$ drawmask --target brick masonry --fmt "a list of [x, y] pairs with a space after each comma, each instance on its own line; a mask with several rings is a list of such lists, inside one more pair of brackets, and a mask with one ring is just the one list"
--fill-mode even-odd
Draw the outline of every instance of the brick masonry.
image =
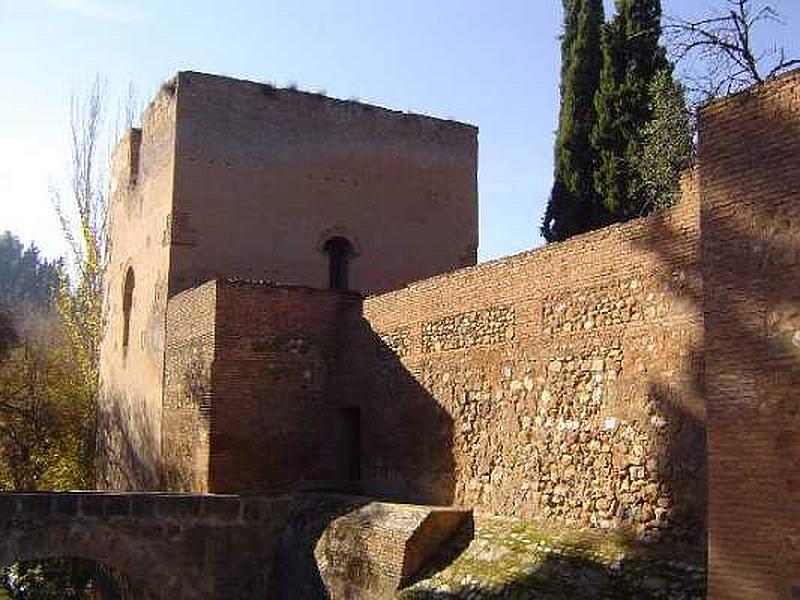
[[274, 556], [283, 530], [297, 503], [292, 497], [265, 498], [228, 496], [174, 496], [149, 493], [131, 494], [85, 492], [75, 493], [0, 494], [0, 561], [6, 565], [17, 561], [65, 557], [79, 557], [95, 561], [125, 576], [138, 598], [161, 599], [264, 598], [269, 588]]
[[671, 538], [702, 546], [705, 515], [705, 459], [704, 406], [698, 389], [702, 376], [702, 314], [698, 299], [700, 284], [697, 260], [699, 205], [693, 178], [686, 177], [684, 200], [672, 212], [614, 227], [563, 243], [413, 284], [401, 290], [365, 299], [361, 327], [345, 350], [342, 396], [361, 400], [364, 412], [364, 484], [373, 492], [445, 504], [454, 503], [495, 514], [552, 519], [572, 526], [622, 529], [641, 539]]
[[314, 552], [320, 575], [331, 598], [386, 598], [394, 596], [399, 589], [408, 585], [452, 537], [465, 527], [471, 527], [472, 515], [468, 512], [448, 508], [436, 509], [414, 505], [397, 505], [380, 502], [370, 502], [332, 520], [316, 543]]
[[800, 413], [797, 406], [800, 387], [800, 199], [800, 73], [795, 72], [775, 81], [706, 107], [700, 114], [700, 139], [702, 206], [702, 249], [704, 282], [706, 386], [709, 455], [709, 596], [719, 599], [800, 598]]
[[[800, 72], [705, 107], [700, 114], [700, 146], [696, 170], [685, 176], [682, 202], [668, 212], [618, 225], [537, 250], [426, 279], [364, 299], [328, 290], [217, 280], [174, 296], [169, 302], [163, 428], [163, 473], [175, 472], [174, 488], [216, 491], [262, 491], [317, 485], [348, 487], [357, 479], [365, 493], [410, 501], [473, 507], [484, 513], [544, 519], [570, 527], [611, 528], [638, 540], [674, 542], [709, 561], [709, 595], [714, 598], [789, 598], [800, 594], [800, 534], [797, 525], [800, 430], [795, 403], [799, 380], [800, 296], [794, 283], [800, 257], [800, 226], [796, 220], [799, 180]], [[191, 259], [173, 243], [174, 265], [201, 265], [202, 252]], [[177, 270], [169, 277], [175, 290], [195, 283]], [[197, 248], [201, 237], [189, 227], [185, 247]], [[285, 256], [276, 261], [282, 269], [304, 271]], [[411, 128], [432, 126], [426, 121], [414, 121]]]
[[[165, 84], [144, 113], [141, 130], [132, 130], [121, 141], [114, 156], [111, 199], [110, 248], [100, 372], [101, 397], [98, 484], [102, 489], [159, 489], [158, 452], [168, 441], [161, 438], [162, 407], [167, 298], [211, 279], [235, 277], [325, 288], [329, 281], [329, 260], [323, 245], [333, 237], [345, 237], [351, 244], [350, 289], [369, 292], [396, 288], [409, 282], [476, 263], [477, 245], [477, 129], [470, 125], [257, 83], [192, 72], [181, 72]], [[135, 274], [128, 348], [121, 347], [124, 327], [123, 288], [128, 270]]]
[[218, 280], [176, 295], [169, 303], [165, 380], [163, 469], [168, 489], [176, 491], [219, 491], [232, 492], [341, 487], [351, 468], [342, 452], [344, 429], [342, 406], [334, 389], [333, 357], [339, 354], [341, 314], [360, 308], [360, 297], [331, 291], [239, 281]]
[[351, 261], [350, 289], [371, 292], [396, 288], [406, 283], [477, 262], [477, 129], [469, 125], [296, 91], [194, 72], [180, 72], [175, 79], [177, 101], [176, 134], [176, 187], [174, 199], [170, 289], [175, 292], [216, 277], [252, 278], [317, 287], [328, 286], [327, 262], [321, 246], [333, 235], [345, 236], [358, 253]]

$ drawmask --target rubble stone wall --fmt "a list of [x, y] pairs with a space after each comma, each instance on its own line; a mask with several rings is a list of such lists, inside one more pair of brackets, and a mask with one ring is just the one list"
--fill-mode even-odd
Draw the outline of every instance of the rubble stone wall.
[[342, 396], [361, 403], [364, 412], [363, 475], [366, 491], [422, 501], [469, 506], [493, 514], [550, 519], [570, 525], [622, 529], [641, 539], [672, 538], [701, 545], [705, 511], [705, 443], [704, 410], [699, 388], [702, 377], [702, 315], [698, 267], [699, 205], [694, 177], [686, 175], [683, 201], [669, 212], [612, 227], [559, 244], [413, 284], [403, 289], [364, 300], [363, 320], [349, 324], [353, 337], [342, 360]]

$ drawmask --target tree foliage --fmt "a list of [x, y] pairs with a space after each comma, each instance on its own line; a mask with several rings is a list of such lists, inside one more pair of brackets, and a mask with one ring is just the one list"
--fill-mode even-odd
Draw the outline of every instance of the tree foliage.
[[53, 190], [53, 202], [62, 227], [62, 232], [69, 246], [71, 264], [74, 276], [71, 281], [66, 269], [61, 268], [57, 300], [57, 306], [68, 338], [74, 349], [78, 367], [85, 379], [96, 385], [100, 338], [103, 324], [102, 294], [107, 255], [107, 212], [106, 171], [98, 158], [105, 110], [105, 95], [103, 81], [98, 76], [85, 99], [73, 96], [70, 103], [71, 159], [71, 193], [66, 197], [58, 190]]
[[8, 309], [0, 305], [0, 361], [4, 360], [10, 348], [17, 344], [19, 340], [17, 332], [14, 326], [11, 314]]
[[71, 348], [60, 340], [51, 327], [48, 335], [38, 338], [28, 335], [22, 344], [11, 350], [0, 367], [0, 488], [16, 490], [51, 490], [85, 488], [90, 485], [92, 463], [94, 404], [86, 383], [74, 366]]
[[683, 88], [673, 79], [672, 66], [661, 43], [661, 0], [616, 0], [616, 15], [607, 23], [603, 23], [602, 6], [585, 0], [565, 1], [565, 32], [562, 45], [561, 111], [556, 146], [555, 178], [541, 232], [547, 241], [561, 240], [576, 234], [642, 215], [669, 205], [678, 198], [680, 171], [690, 165], [693, 133], [687, 115]]
[[593, 175], [596, 157], [590, 140], [596, 117], [593, 99], [599, 83], [601, 61], [598, 51], [601, 28], [604, 21], [603, 0], [564, 0], [564, 30], [561, 46], [562, 65], [561, 72], [561, 100], [558, 130], [555, 147], [555, 174], [553, 187], [541, 228], [542, 235], [549, 241], [561, 240], [590, 227], [597, 202], [593, 184]]
[[36, 310], [47, 310], [51, 305], [59, 279], [59, 263], [48, 261], [42, 258], [37, 247], [33, 245], [27, 247], [9, 231], [0, 235], [0, 304], [9, 307], [16, 307], [17, 313], [21, 307]]
[[0, 272], [3, 278], [0, 292], [0, 346], [0, 424], [0, 489], [26, 490], [86, 487], [90, 480], [93, 410], [91, 388], [75, 367], [73, 349], [67, 340], [53, 305], [58, 288], [58, 265], [42, 258], [35, 246], [24, 248], [21, 242], [9, 232], [0, 237]]
[[592, 137], [594, 147], [599, 156], [599, 163], [595, 175], [595, 188], [602, 201], [604, 212], [603, 218], [598, 225], [625, 220], [642, 214], [644, 185], [638, 176], [635, 160], [641, 155], [643, 143], [641, 132], [652, 117], [651, 88], [656, 74], [668, 67], [665, 50], [659, 43], [661, 32], [661, 8], [659, 0], [616, 0], [617, 15], [604, 28], [601, 42], [603, 61], [599, 91], [594, 100], [598, 118]]
[[[88, 600], [94, 598], [119, 598], [112, 587], [97, 584], [98, 565], [88, 560], [72, 558], [55, 558], [44, 561], [31, 561], [18, 563], [5, 570], [2, 576], [2, 585], [12, 598], [22, 600]], [[8, 597], [0, 591], [0, 599]]]
[[690, 110], [688, 109], [683, 85], [674, 79], [669, 69], [662, 69], [655, 76], [650, 84], [651, 117], [642, 130], [642, 149], [634, 164], [638, 180], [642, 187], [641, 194], [644, 212], [662, 210], [676, 203], [680, 195], [680, 174], [692, 164], [694, 150], [693, 135], [694, 129]]
[[[38, 254], [30, 251], [18, 287], [32, 293], [40, 288], [52, 291], [48, 298], [56, 309], [37, 311], [33, 317], [27, 315], [25, 333], [12, 341], [0, 366], [0, 487], [18, 490], [92, 488], [96, 415], [95, 411], [100, 339], [103, 319], [102, 294], [106, 260], [106, 169], [100, 157], [104, 108], [103, 85], [98, 77], [84, 99], [73, 96], [70, 105], [71, 159], [71, 185], [68, 194], [56, 189], [52, 193], [54, 205], [70, 250], [68, 268], [63, 262], [38, 269]], [[98, 580], [98, 568], [67, 557], [56, 564], [52, 561], [20, 563], [2, 571], [4, 585], [13, 598], [89, 598], [93, 592], [84, 586], [89, 579]]]

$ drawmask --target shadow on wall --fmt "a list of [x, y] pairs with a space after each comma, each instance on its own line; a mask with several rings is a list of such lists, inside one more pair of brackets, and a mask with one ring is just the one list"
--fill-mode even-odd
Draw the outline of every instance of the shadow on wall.
[[[523, 569], [498, 582], [478, 582], [446, 592], [414, 592], [414, 597], [461, 597], [467, 592], [486, 597], [529, 597], [524, 594], [555, 594], [541, 597], [577, 597], [565, 592], [576, 570], [583, 572], [576, 585], [583, 586], [587, 597], [608, 592], [623, 594], [658, 594], [662, 583], [679, 597], [692, 597], [703, 592], [706, 539], [706, 439], [703, 400], [703, 348], [699, 340], [672, 369], [678, 376], [648, 373], [646, 367], [634, 393], [645, 398], [647, 424], [630, 423], [631, 440], [615, 438], [612, 451], [593, 454], [598, 475], [615, 487], [608, 498], [599, 498], [604, 526], [618, 530], [625, 552], [611, 563], [588, 556], [561, 556], [529, 561]], [[379, 336], [358, 311], [344, 330], [352, 333], [337, 355], [346, 368], [334, 369], [340, 404], [360, 406], [364, 423], [362, 475], [364, 492], [392, 500], [446, 505], [455, 502], [456, 474], [454, 451], [454, 419], [436, 397], [421, 384], [424, 373], [415, 373], [401, 362], [406, 352], [402, 333]], [[699, 313], [702, 287], [696, 265], [686, 251], [696, 239], [676, 239], [666, 220], [658, 215], [645, 221], [647, 243], [664, 241], [666, 253], [673, 247], [683, 248], [683, 256], [664, 255], [665, 285], [674, 283], [670, 270], [677, 264], [685, 266], [689, 274], [678, 292], [691, 307], [684, 307], [685, 311]], [[635, 447], [654, 421], [658, 423], [645, 451], [634, 459]], [[439, 561], [432, 574], [460, 556], [457, 551]], [[559, 501], [571, 502], [575, 489]], [[576, 434], [573, 444], [588, 444]], [[546, 462], [554, 465], [559, 457], [545, 457]], [[648, 582], [659, 589], [647, 591]], [[644, 470], [654, 476], [645, 481]], [[672, 569], [669, 562], [681, 563]]]
[[178, 466], [165, 464], [161, 459], [161, 452], [152, 420], [148, 418], [144, 410], [144, 403], [130, 402], [118, 395], [106, 397], [98, 408], [96, 478], [95, 487], [101, 490], [124, 491], [156, 491], [165, 489], [163, 482], [173, 480], [181, 476]]
[[[605, 525], [617, 530], [624, 552], [611, 563], [588, 556], [547, 557], [542, 561], [529, 561], [520, 572], [511, 572], [502, 582], [478, 581], [456, 592], [414, 592], [413, 597], [462, 597], [466, 590], [478, 596], [495, 597], [562, 592], [549, 597], [576, 597], [562, 591], [572, 588], [564, 583], [577, 569], [584, 572], [578, 580], [588, 597], [607, 592], [649, 595], [646, 585], [665, 586], [682, 598], [703, 594], [705, 582], [703, 568], [705, 562], [706, 448], [704, 413], [702, 403], [702, 348], [689, 348], [675, 371], [691, 375], [662, 379], [644, 371], [640, 388], [647, 404], [647, 431], [657, 419], [657, 433], [647, 440], [648, 447], [638, 463], [634, 457], [638, 437], [617, 442], [614, 453], [597, 457], [603, 462], [597, 474], [617, 486], [602, 508]], [[436, 504], [452, 504], [455, 499], [454, 419], [445, 408], [420, 382], [423, 374], [410, 371], [401, 361], [405, 351], [402, 336], [379, 336], [359, 313], [347, 330], [357, 332], [341, 350], [340, 359], [349, 368], [336, 370], [343, 402], [355, 402], [361, 405], [365, 422], [363, 480], [365, 492], [392, 500]], [[462, 546], [444, 555], [428, 573], [433, 574], [461, 555]], [[647, 529], [646, 542], [642, 542], [642, 528], [656, 522], [657, 529]], [[636, 473], [645, 469], [656, 476], [647, 481]], [[657, 218], [650, 221], [655, 236], [660, 223]], [[693, 274], [687, 288], [698, 280]], [[462, 560], [472, 560], [467, 550]], [[555, 465], [558, 456], [546, 459]], [[564, 501], [569, 502], [572, 494], [568, 491]], [[628, 434], [637, 431], [633, 423]], [[676, 263], [687, 264], [686, 257]], [[572, 443], [587, 443], [577, 439]]]
[[[798, 219], [798, 142], [800, 135], [796, 99], [793, 109], [786, 109], [792, 90], [780, 89], [783, 85], [793, 86], [796, 98], [797, 73], [710, 107], [700, 121], [701, 256], [702, 282], [689, 287], [689, 299], [704, 315], [704, 338], [695, 352], [704, 359], [704, 369], [691, 384], [706, 403], [708, 431], [709, 593], [719, 598], [786, 597], [800, 592], [800, 503], [800, 411], [796, 400], [800, 383], [800, 287], [800, 223]], [[658, 218], [648, 236], [638, 242], [647, 250], [661, 258], [665, 266], [673, 264], [681, 235]]]
[[420, 383], [420, 376], [408, 370], [401, 360], [404, 352], [401, 340], [380, 338], [360, 311], [351, 313], [344, 326], [349, 333], [346, 344], [342, 345], [337, 355], [343, 368], [334, 369], [335, 376], [334, 389], [339, 390], [339, 404], [359, 406], [364, 426], [361, 443], [361, 478], [363, 491], [371, 495], [397, 501], [437, 505], [451, 505], [455, 499], [454, 419], [432, 394]]
[[[452, 451], [453, 420], [401, 362], [395, 349], [377, 335], [363, 317], [359, 301], [350, 305], [340, 316], [342, 329], [348, 335], [339, 337], [330, 372], [329, 387], [336, 392], [329, 397], [339, 409], [342, 422], [336, 428], [345, 431], [342, 444], [343, 472], [361, 480], [360, 486], [344, 481], [339, 490], [348, 493], [362, 491], [370, 494], [370, 498], [331, 495], [317, 496], [306, 501], [301, 498], [282, 536], [273, 571], [271, 598], [329, 598], [331, 592], [326, 587], [315, 552], [324, 533], [337, 518], [360, 508], [379, 497], [404, 502], [450, 505], [454, 495], [454, 463]], [[358, 597], [368, 591], [376, 598], [385, 591], [376, 590], [382, 579], [381, 553], [376, 551], [376, 542], [396, 551], [391, 540], [375, 540], [375, 532], [367, 529], [363, 531], [351, 531], [346, 540], [326, 540], [328, 544], [341, 545], [340, 552], [348, 557], [346, 565], [322, 565], [329, 568], [328, 580], [344, 586], [336, 591], [347, 597]], [[354, 372], [354, 364], [382, 375], [366, 382]], [[354, 413], [360, 416], [360, 425], [353, 428], [351, 420]], [[391, 458], [384, 463], [374, 463], [373, 456]], [[358, 456], [355, 470], [352, 463], [354, 453]], [[336, 368], [337, 364], [349, 365], [348, 369]]]
[[[315, 550], [326, 529], [335, 519], [368, 504], [369, 500], [343, 496], [339, 497], [325, 495], [312, 502], [300, 499], [282, 534], [273, 565], [269, 598], [292, 600], [296, 598], [302, 598], [310, 600], [324, 600], [330, 597], [319, 569], [319, 565], [315, 556]], [[361, 562], [366, 565], [367, 549], [364, 540], [348, 539], [348, 555], [362, 558]], [[352, 574], [353, 581], [358, 580], [358, 572]]]
[[[507, 525], [498, 527], [479, 520], [474, 533], [454, 546], [446, 547], [418, 579], [418, 583], [401, 593], [402, 600], [455, 600], [459, 598], [497, 599], [534, 598], [569, 600], [576, 598], [663, 598], [698, 599], [706, 597], [706, 553], [705, 493], [706, 489], [705, 426], [702, 418], [685, 408], [683, 400], [687, 391], [670, 386], [650, 383], [648, 387], [652, 415], [664, 420], [655, 458], [660, 488], [651, 498], [655, 510], [668, 513], [658, 505], [658, 497], [669, 497], [672, 512], [663, 518], [662, 527], [645, 540], [628, 524], [652, 520], [648, 505], [625, 506], [621, 503], [609, 505], [605, 516], [622, 524], [610, 531], [597, 529], [579, 530], [568, 525], [557, 526], [551, 523], [541, 532], [527, 522], [511, 520]], [[702, 379], [699, 375], [693, 384], [700, 385]]]

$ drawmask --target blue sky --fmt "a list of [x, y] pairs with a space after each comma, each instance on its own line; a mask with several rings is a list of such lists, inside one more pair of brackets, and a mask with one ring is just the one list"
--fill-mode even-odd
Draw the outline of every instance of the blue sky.
[[[370, 0], [274, 0], [163, 2], [148, 0], [0, 0], [0, 56], [4, 56], [0, 101], [0, 230], [8, 229], [53, 257], [64, 251], [49, 197], [49, 187], [63, 181], [68, 158], [68, 102], [71, 91], [86, 89], [97, 72], [105, 77], [110, 94], [119, 93], [132, 81], [143, 104], [174, 71], [193, 69], [327, 92], [331, 95], [471, 122], [479, 126], [480, 256], [482, 260], [513, 253], [543, 243], [537, 231], [552, 178], [552, 145], [558, 105], [560, 0]], [[790, 25], [770, 30], [769, 34], [797, 51], [800, 28], [800, 1], [776, 0]], [[665, 12], [693, 15], [724, 0], [663, 0]], [[116, 118], [113, 105], [107, 120]]]

